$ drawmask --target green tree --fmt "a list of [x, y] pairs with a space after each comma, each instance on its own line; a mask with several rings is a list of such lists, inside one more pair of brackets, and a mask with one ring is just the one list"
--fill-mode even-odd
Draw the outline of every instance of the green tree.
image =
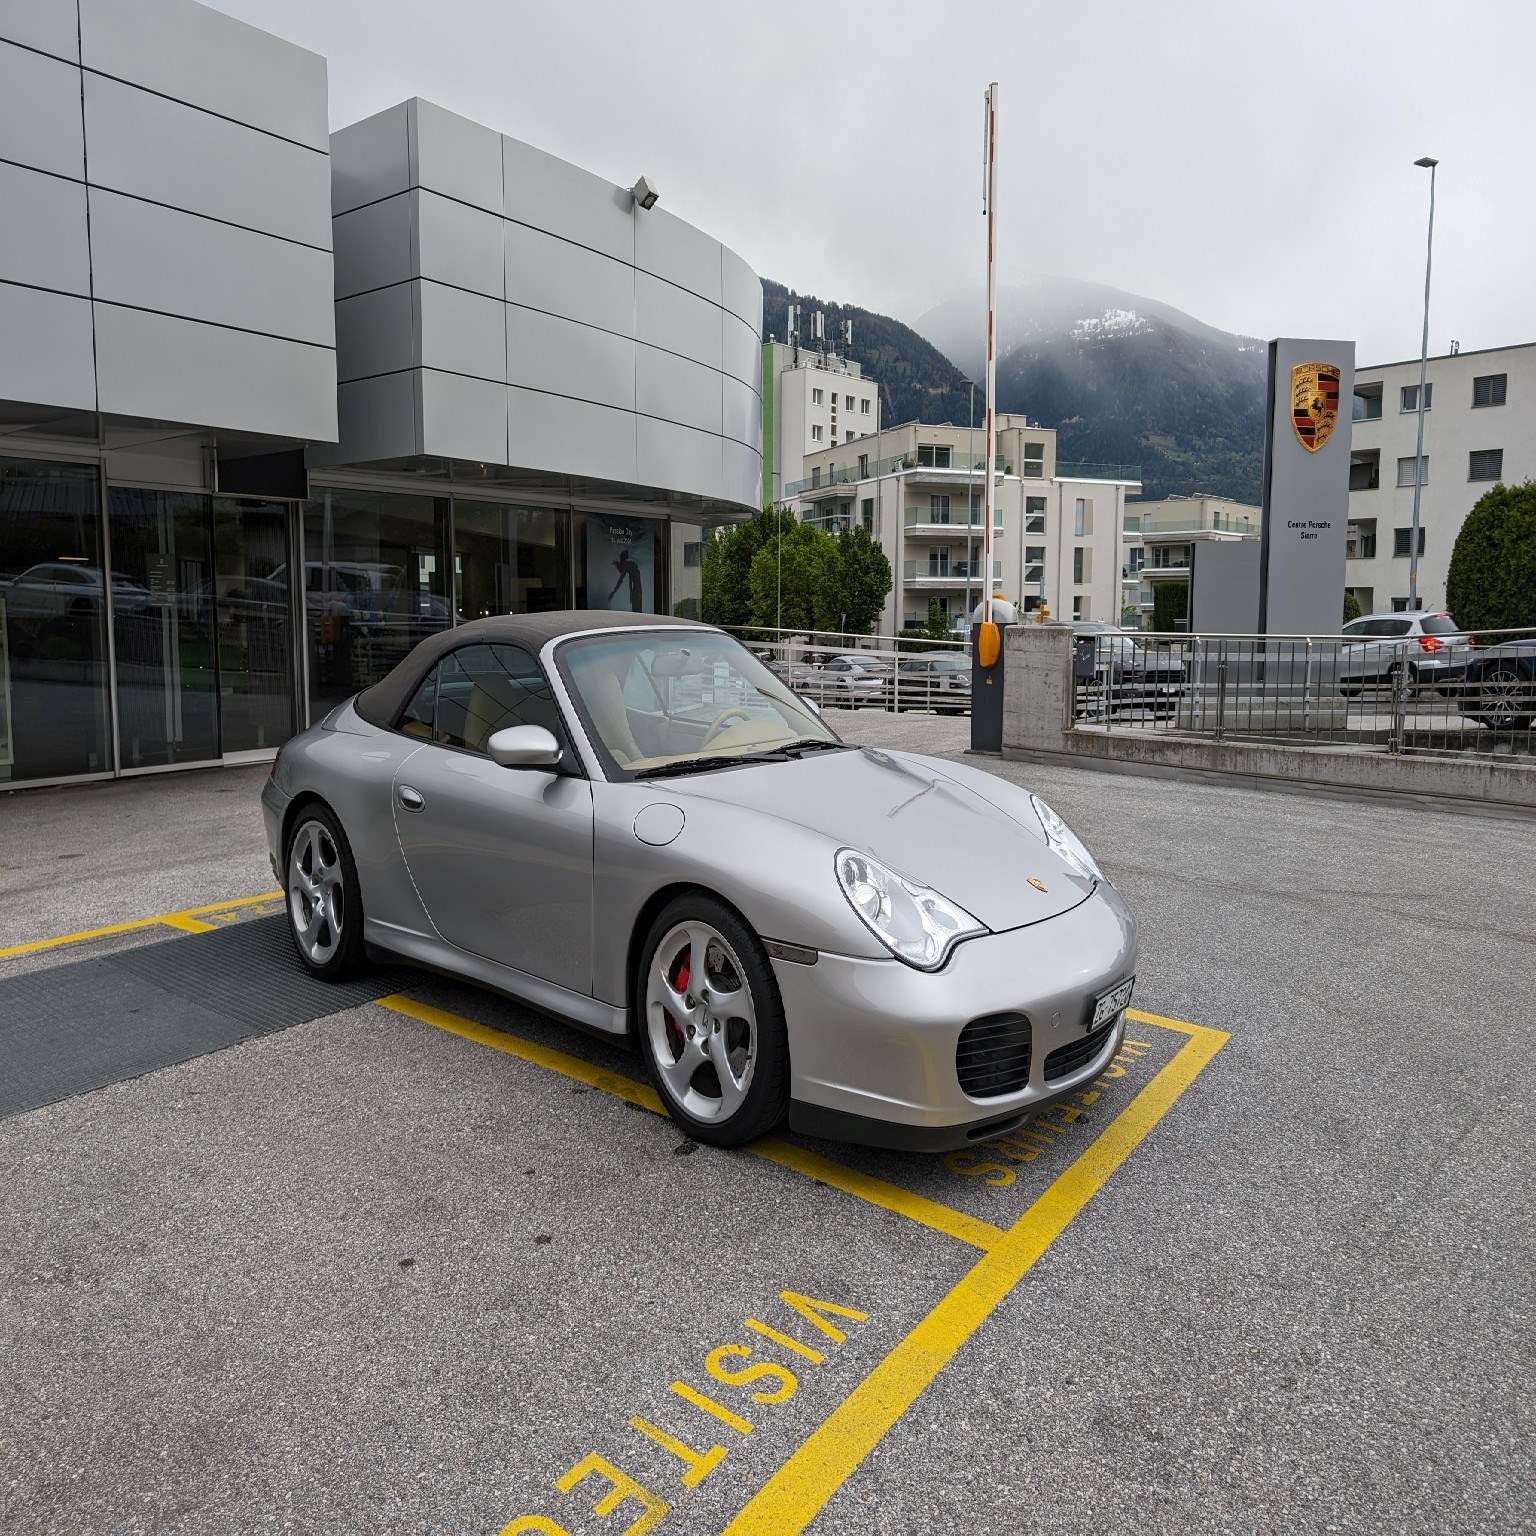
[[817, 602], [818, 628], [849, 634], [868, 634], [875, 628], [893, 584], [892, 568], [886, 555], [861, 524], [838, 532], [835, 553], [825, 561]]
[[952, 638], [949, 619], [943, 607], [937, 598], [930, 598], [924, 632], [927, 637], [934, 640], [948, 640]]
[[1359, 599], [1352, 590], [1346, 590], [1344, 594], [1343, 607], [1343, 623], [1347, 624], [1361, 617], [1362, 611]]
[[1469, 630], [1536, 627], [1536, 480], [1516, 486], [1495, 485], [1478, 500], [1464, 522], [1455, 542], [1447, 578], [1447, 606], [1460, 626]]
[[1154, 588], [1154, 602], [1152, 627], [1155, 632], [1168, 633], [1176, 630], [1187, 620], [1188, 608], [1188, 584], [1182, 581], [1158, 582]]
[[726, 627], [741, 627], [752, 622], [751, 572], [753, 560], [763, 547], [774, 542], [781, 528], [787, 538], [798, 524], [792, 512], [766, 509], [749, 521], [728, 526], [706, 541], [701, 560], [701, 617], [705, 622]]
[[752, 558], [749, 575], [750, 601], [748, 624], [806, 632], [818, 628], [819, 602], [828, 562], [836, 558], [836, 541], [827, 532], [791, 519], [781, 538], [767, 540]]

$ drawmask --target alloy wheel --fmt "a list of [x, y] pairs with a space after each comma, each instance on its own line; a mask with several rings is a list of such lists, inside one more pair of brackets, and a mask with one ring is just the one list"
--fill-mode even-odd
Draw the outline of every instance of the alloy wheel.
[[339, 851], [329, 830], [317, 820], [303, 822], [293, 840], [288, 861], [288, 902], [290, 919], [298, 945], [312, 964], [319, 968], [331, 960], [341, 942], [346, 918], [343, 873]]
[[671, 1097], [686, 1113], [700, 1121], [724, 1125], [738, 1112], [750, 1089], [758, 1055], [758, 1026], [755, 1005], [744, 967], [729, 942], [712, 925], [695, 919], [671, 928], [656, 948], [647, 975], [646, 1026], [653, 1059]]
[[1526, 683], [1513, 668], [1501, 666], [1483, 675], [1480, 683], [1479, 700], [1479, 712], [1490, 727], [1498, 729], [1518, 729], [1518, 723], [1531, 713], [1533, 688], [1531, 684]]

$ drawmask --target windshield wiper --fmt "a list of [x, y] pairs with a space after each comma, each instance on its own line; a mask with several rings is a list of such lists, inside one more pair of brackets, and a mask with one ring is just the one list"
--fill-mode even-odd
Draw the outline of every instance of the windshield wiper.
[[803, 738], [791, 742], [775, 750], [787, 754], [796, 754], [819, 750], [850, 750], [850, 744], [842, 741], [820, 738]]
[[782, 762], [790, 760], [783, 750], [775, 750], [716, 756], [703, 756], [680, 759], [640, 770], [632, 776], [637, 780], [723, 768], [741, 764]]

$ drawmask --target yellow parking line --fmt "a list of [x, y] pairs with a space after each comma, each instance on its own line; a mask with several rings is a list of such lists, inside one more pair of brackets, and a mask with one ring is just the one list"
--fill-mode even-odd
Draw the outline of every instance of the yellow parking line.
[[85, 941], [163, 925], [189, 932], [206, 932], [216, 925], [198, 921], [202, 915], [240, 908], [281, 898], [282, 893], [274, 891], [258, 896], [227, 900], [171, 913], [142, 918], [21, 944], [0, 949], [0, 959], [30, 954]]
[[584, 1060], [470, 1020], [415, 1000], [402, 994], [393, 994], [378, 1000], [380, 1006], [558, 1073], [660, 1115], [665, 1113], [659, 1097], [650, 1086], [608, 1071]]
[[1206, 1027], [1167, 1017], [1132, 1009], [1126, 1009], [1126, 1018], [1140, 1022], [1150, 1024], [1191, 1036], [1199, 1035]]
[[1191, 1038], [1113, 1122], [1047, 1189], [1004, 1235], [810, 1436], [725, 1529], [721, 1536], [790, 1536], [803, 1530], [882, 1438], [1128, 1156], [1229, 1038], [1223, 1031], [1177, 1023]]
[[205, 922], [186, 914], [177, 913], [160, 919], [161, 923], [185, 932], [198, 933], [213, 931], [218, 925]]
[[767, 1160], [823, 1182], [986, 1252], [1005, 1236], [997, 1226], [794, 1145], [773, 1137], [754, 1143], [745, 1149]]
[[[767, 1138], [743, 1150], [823, 1183], [985, 1251], [1004, 1237], [1001, 1228], [776, 1138]], [[381, 1006], [571, 1078], [662, 1116], [666, 1112], [656, 1092], [648, 1085], [603, 1069], [579, 1058], [478, 1023], [396, 993], [379, 1000]]]

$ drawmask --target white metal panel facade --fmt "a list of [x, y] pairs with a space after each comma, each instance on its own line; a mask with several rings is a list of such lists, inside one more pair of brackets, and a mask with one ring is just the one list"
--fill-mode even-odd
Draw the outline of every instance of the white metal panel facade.
[[[467, 458], [683, 492], [738, 506], [756, 506], [761, 479], [760, 367], [754, 325], [761, 322], [761, 286], [742, 259], [664, 209], [639, 210], [627, 190], [429, 103], [414, 99], [332, 136], [342, 421], [363, 419], [345, 399], [388, 358], [439, 377], [413, 386], [421, 405], [412, 430], [379, 454], [380, 434], [370, 422], [366, 433], [375, 458]], [[336, 448], [311, 454], [316, 464], [367, 462], [345, 429]], [[369, 325], [406, 322], [415, 328], [408, 344], [363, 334]], [[500, 400], [505, 457], [493, 457], [491, 416]], [[384, 299], [394, 288], [413, 295], [409, 305]], [[459, 400], [463, 420], [436, 405]]]
[[[0, 6], [0, 163], [0, 307], [19, 318], [0, 351], [0, 398], [28, 405], [103, 412], [236, 431], [332, 441], [336, 433], [334, 325], [325, 61], [320, 57], [191, 0], [9, 0]], [[51, 347], [43, 327], [58, 325]]]

